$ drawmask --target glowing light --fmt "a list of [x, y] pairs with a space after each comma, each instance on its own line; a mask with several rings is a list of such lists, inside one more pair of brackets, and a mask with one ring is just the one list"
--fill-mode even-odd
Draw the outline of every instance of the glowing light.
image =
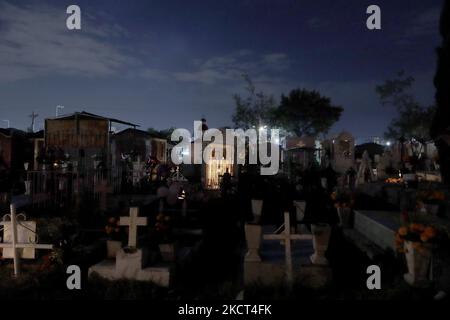
[[391, 146], [391, 142], [389, 141], [387, 141], [386, 144], [386, 146]]

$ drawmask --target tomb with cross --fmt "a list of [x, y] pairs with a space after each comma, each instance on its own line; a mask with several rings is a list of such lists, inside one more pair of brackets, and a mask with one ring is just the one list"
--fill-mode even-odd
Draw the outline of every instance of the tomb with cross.
[[[3, 258], [12, 258], [14, 266], [14, 274], [16, 277], [20, 275], [20, 259], [22, 258], [35, 259], [35, 250], [40, 249], [50, 250], [53, 249], [53, 245], [49, 244], [39, 244], [34, 242], [36, 238], [36, 233], [35, 229], [36, 225], [35, 222], [29, 221], [21, 221], [16, 214], [16, 209], [15, 205], [10, 205], [10, 214], [6, 215], [0, 225], [2, 225], [4, 229], [5, 239], [6, 242], [0, 243], [0, 248], [3, 248]], [[10, 218], [10, 221], [5, 221], [6, 216]]]
[[131, 206], [129, 216], [125, 217], [120, 217], [119, 225], [129, 227], [128, 245], [127, 248], [123, 248], [117, 252], [115, 260], [107, 259], [89, 268], [89, 275], [96, 274], [104, 278], [111, 280], [126, 279], [142, 281], [151, 281], [164, 287], [168, 287], [170, 280], [170, 266], [164, 265], [160, 265], [148, 266], [148, 250], [145, 248], [137, 248], [137, 237], [138, 226], [147, 226], [147, 218], [143, 217], [139, 217], [139, 208]]

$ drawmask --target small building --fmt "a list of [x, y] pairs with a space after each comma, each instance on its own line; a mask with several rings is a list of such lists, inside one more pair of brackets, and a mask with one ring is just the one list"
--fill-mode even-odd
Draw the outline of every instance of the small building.
[[24, 164], [28, 161], [30, 150], [30, 144], [27, 138], [27, 133], [21, 130], [10, 128], [6, 129], [2, 128], [0, 130], [0, 171], [8, 172], [10, 174], [15, 174], [19, 171], [24, 171]]
[[160, 163], [167, 163], [167, 140], [161, 137], [153, 135], [147, 131], [139, 130], [135, 128], [128, 128], [113, 135], [111, 145], [112, 161], [113, 165], [117, 165], [122, 157], [122, 155], [131, 155], [136, 162], [139, 157], [141, 161], [145, 161], [151, 158]]
[[60, 117], [45, 120], [45, 144], [47, 152], [62, 155], [72, 163], [74, 167], [90, 169], [95, 168], [98, 163], [102, 162], [109, 167], [111, 162], [110, 151], [111, 125], [115, 123], [130, 126], [136, 128], [136, 124], [131, 123], [120, 120], [97, 115], [83, 111]]

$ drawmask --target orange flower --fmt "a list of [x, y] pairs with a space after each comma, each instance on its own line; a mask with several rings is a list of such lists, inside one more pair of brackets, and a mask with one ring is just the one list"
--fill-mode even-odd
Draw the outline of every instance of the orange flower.
[[425, 228], [423, 234], [429, 238], [433, 238], [436, 237], [437, 231], [436, 233], [436, 229], [430, 226], [429, 226]]
[[427, 235], [423, 234], [422, 234], [420, 238], [422, 242], [428, 242], [429, 238]]
[[406, 227], [400, 227], [398, 233], [401, 236], [406, 236], [408, 233], [408, 228]]
[[113, 229], [111, 226], [106, 226], [105, 228], [105, 232], [108, 234], [112, 233]]
[[415, 223], [414, 223], [410, 225], [410, 230], [415, 233], [422, 233], [424, 231], [425, 227], [423, 224]]

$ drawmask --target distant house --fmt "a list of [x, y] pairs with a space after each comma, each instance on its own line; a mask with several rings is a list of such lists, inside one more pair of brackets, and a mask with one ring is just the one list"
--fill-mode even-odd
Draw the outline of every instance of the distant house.
[[30, 150], [30, 144], [27, 138], [27, 133], [23, 131], [17, 129], [11, 128], [5, 129], [1, 128], [0, 131], [0, 171], [7, 171], [10, 173], [15, 173], [24, 170], [24, 163], [28, 161]]
[[161, 137], [152, 134], [146, 131], [140, 130], [133, 128], [129, 128], [114, 134], [112, 137], [111, 149], [112, 157], [112, 163], [117, 164], [123, 155], [130, 155], [137, 160], [138, 156], [142, 162], [151, 158], [156, 160], [160, 163], [167, 163], [167, 140]]
[[63, 153], [75, 166], [87, 168], [94, 168], [99, 161], [109, 165], [111, 160], [110, 153], [110, 149], [111, 127], [112, 123], [127, 125], [136, 128], [137, 125], [120, 120], [97, 115], [83, 111], [60, 117], [45, 120], [45, 145], [48, 152]]

